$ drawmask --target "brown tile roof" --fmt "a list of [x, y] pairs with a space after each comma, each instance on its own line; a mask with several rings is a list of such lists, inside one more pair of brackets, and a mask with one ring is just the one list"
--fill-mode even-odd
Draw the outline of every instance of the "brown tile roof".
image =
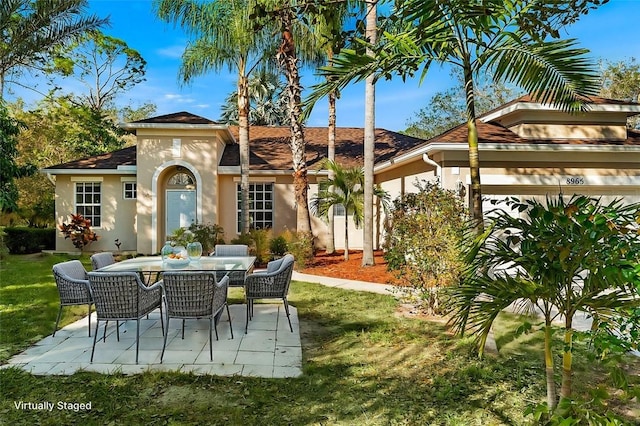
[[[292, 162], [291, 151], [289, 147], [290, 132], [288, 127], [251, 126], [250, 131], [250, 168], [256, 170], [292, 170]], [[336, 161], [346, 167], [363, 166], [363, 156], [364, 130], [360, 128], [336, 128]], [[376, 129], [375, 163], [381, 162], [407, 151], [424, 142], [423, 140], [383, 129]], [[318, 166], [319, 161], [327, 156], [327, 128], [321, 127], [307, 127], [305, 131], [307, 165], [310, 169]], [[220, 166], [232, 166], [239, 165], [239, 148], [237, 144], [227, 145], [220, 162]], [[233, 126], [229, 129], [237, 141], [239, 138], [237, 126]]]
[[197, 115], [184, 111], [165, 115], [163, 115], [149, 118], [132, 122], [131, 124], [139, 123], [152, 124], [219, 124], [219, 123]]
[[117, 169], [118, 166], [131, 165], [136, 165], [136, 146], [133, 146], [108, 153], [81, 159], [48, 167], [43, 170], [54, 169], [94, 169], [98, 170], [107, 169]]

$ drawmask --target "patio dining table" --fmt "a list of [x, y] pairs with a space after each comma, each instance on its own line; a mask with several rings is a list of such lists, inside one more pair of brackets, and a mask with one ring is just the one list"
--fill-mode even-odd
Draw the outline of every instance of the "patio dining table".
[[99, 269], [100, 272], [138, 272], [143, 275], [147, 284], [151, 284], [162, 272], [179, 270], [186, 271], [213, 271], [218, 277], [221, 273], [238, 272], [246, 274], [251, 272], [256, 259], [256, 256], [234, 256], [224, 257], [204, 256], [197, 260], [191, 260], [182, 262], [168, 261], [163, 261], [162, 256], [148, 256], [129, 259], [109, 265]]

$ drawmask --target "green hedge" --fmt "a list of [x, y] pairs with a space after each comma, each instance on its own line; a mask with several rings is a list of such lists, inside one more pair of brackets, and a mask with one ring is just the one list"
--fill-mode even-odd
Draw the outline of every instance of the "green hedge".
[[56, 229], [52, 228], [39, 228], [17, 227], [8, 227], [4, 229], [5, 236], [4, 240], [11, 254], [20, 254], [35, 253], [44, 250], [55, 250]]

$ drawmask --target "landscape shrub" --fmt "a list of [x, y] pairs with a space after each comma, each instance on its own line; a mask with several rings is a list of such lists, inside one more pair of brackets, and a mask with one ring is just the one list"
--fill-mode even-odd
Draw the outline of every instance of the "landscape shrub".
[[91, 221], [78, 214], [71, 214], [71, 223], [63, 223], [60, 225], [60, 229], [65, 236], [65, 239], [71, 239], [73, 245], [81, 251], [92, 242], [96, 241], [100, 238], [96, 233], [91, 230]]
[[429, 314], [442, 314], [442, 289], [458, 282], [462, 264], [460, 256], [460, 244], [463, 234], [463, 224], [467, 217], [462, 200], [452, 191], [441, 188], [438, 182], [416, 181], [417, 193], [410, 193], [398, 198], [394, 202], [386, 228], [386, 236], [384, 247], [388, 268], [397, 278], [402, 295], [412, 303]]
[[281, 235], [272, 238], [269, 245], [271, 254], [274, 257], [280, 257], [285, 255], [287, 251], [287, 242], [285, 238]]
[[8, 227], [4, 229], [6, 235], [4, 238], [4, 244], [0, 245], [5, 245], [10, 253], [15, 254], [23, 254], [36, 253], [45, 250], [51, 250], [55, 249], [55, 240], [56, 230], [53, 228], [40, 228], [18, 227]]
[[271, 231], [268, 229], [256, 229], [249, 231], [254, 244], [254, 253], [256, 257], [256, 263], [263, 265], [269, 261], [271, 257], [270, 249]]
[[312, 259], [314, 254], [313, 249], [313, 236], [311, 233], [299, 232], [295, 233], [289, 230], [285, 230], [282, 235], [287, 243], [287, 251], [295, 257], [295, 269], [297, 270], [304, 269], [309, 261]]

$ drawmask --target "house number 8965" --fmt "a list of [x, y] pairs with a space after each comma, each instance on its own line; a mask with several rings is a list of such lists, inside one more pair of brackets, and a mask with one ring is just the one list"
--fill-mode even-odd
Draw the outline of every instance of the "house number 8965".
[[567, 177], [566, 180], [566, 184], [569, 185], [583, 185], [585, 184], [585, 180], [584, 177]]

